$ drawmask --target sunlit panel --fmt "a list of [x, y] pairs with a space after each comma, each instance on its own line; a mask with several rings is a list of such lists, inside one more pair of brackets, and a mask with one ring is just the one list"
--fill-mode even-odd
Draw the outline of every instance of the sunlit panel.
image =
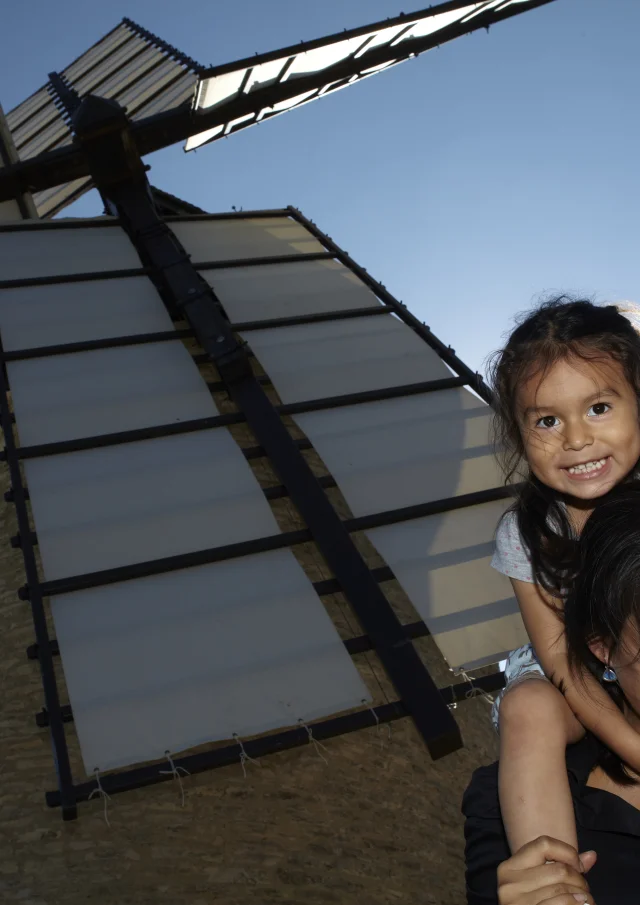
[[289, 80], [297, 75], [301, 76], [320, 71], [332, 66], [357, 52], [367, 40], [367, 36], [359, 36], [300, 53], [296, 57], [281, 81]]
[[334, 478], [355, 516], [359, 516], [490, 489], [500, 486], [501, 476], [489, 443], [489, 411], [487, 405], [462, 388], [295, 415], [294, 419], [310, 440]]
[[323, 252], [325, 247], [300, 224], [286, 217], [263, 218], [195, 220], [176, 221], [171, 223], [171, 228], [187, 251], [194, 263], [245, 259]]
[[451, 668], [468, 668], [501, 660], [506, 654], [528, 640], [509, 579], [490, 567], [495, 529], [508, 503], [500, 501], [484, 504], [374, 529], [366, 533], [389, 566], [430, 630]]
[[244, 90], [247, 94], [252, 90], [265, 87], [268, 85], [280, 80], [281, 76], [289, 58], [286, 57], [256, 65], [252, 68], [250, 78]]
[[345, 309], [370, 308], [380, 304], [376, 296], [344, 265], [334, 260], [305, 261], [265, 266], [240, 267], [202, 271], [202, 275], [212, 287], [231, 321], [235, 323], [330, 312]]
[[247, 69], [243, 69], [233, 72], [224, 74], [218, 77], [215, 81], [209, 80], [202, 83], [199, 89], [198, 101], [198, 105], [203, 108], [211, 108], [223, 102], [236, 95], [239, 91]]
[[370, 696], [314, 589], [290, 551], [282, 550], [52, 598], [52, 610], [86, 771], [104, 770], [152, 759], [166, 760], [165, 752], [175, 753], [206, 742], [245, 737], [319, 718], [370, 702]]
[[360, 392], [450, 377], [451, 373], [437, 355], [404, 323], [389, 315], [300, 325], [247, 332], [244, 336], [285, 403]]
[[461, 20], [466, 23], [481, 13], [498, 8], [507, 6], [509, 4], [502, 0], [490, 0], [481, 10], [473, 10]]
[[[200, 141], [200, 145], [205, 143], [219, 135], [223, 132], [225, 128], [225, 124], [220, 124], [199, 134], [203, 141]], [[190, 150], [192, 148], [187, 147], [186, 150]]]
[[354, 58], [357, 59], [370, 52], [374, 49], [385, 45], [389, 45], [402, 33], [404, 33], [407, 27], [407, 23], [403, 22], [402, 24], [384, 28], [376, 32], [372, 32], [365, 36], [362, 47], [354, 54]]

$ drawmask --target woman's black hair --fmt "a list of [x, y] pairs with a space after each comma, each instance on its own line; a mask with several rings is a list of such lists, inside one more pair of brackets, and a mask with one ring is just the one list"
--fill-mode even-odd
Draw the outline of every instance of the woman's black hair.
[[534, 378], [542, 379], [557, 361], [570, 359], [602, 364], [614, 361], [620, 365], [640, 404], [640, 337], [627, 317], [614, 305], [599, 306], [586, 299], [573, 299], [564, 295], [547, 301], [521, 320], [502, 351], [494, 355], [490, 364], [490, 380], [494, 396], [494, 412], [493, 431], [497, 454], [502, 466], [506, 483], [511, 483], [516, 475], [522, 479], [514, 507], [521, 535], [531, 562], [534, 580], [552, 596], [559, 597], [563, 595], [574, 552], [576, 538], [559, 493], [540, 482], [531, 472], [526, 462], [517, 404], [517, 391], [522, 384]]
[[[621, 484], [608, 493], [587, 520], [579, 542], [570, 589], [565, 598], [564, 611], [565, 633], [570, 669], [584, 681], [584, 669], [588, 670], [604, 687], [621, 710], [628, 703], [619, 685], [603, 681], [604, 664], [591, 652], [590, 644], [600, 640], [611, 652], [611, 661], [614, 665], [621, 660], [626, 664], [640, 657], [640, 651], [629, 651], [622, 648], [622, 638], [625, 627], [640, 627], [640, 482]], [[626, 785], [636, 782], [618, 756], [603, 747], [599, 763], [612, 779]]]

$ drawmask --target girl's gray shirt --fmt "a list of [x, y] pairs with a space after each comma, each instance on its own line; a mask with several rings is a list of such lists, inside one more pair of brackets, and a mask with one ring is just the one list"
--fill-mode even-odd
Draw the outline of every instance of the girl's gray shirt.
[[501, 573], [511, 578], [531, 583], [534, 581], [530, 561], [524, 546], [517, 522], [516, 512], [509, 512], [501, 519], [496, 533], [495, 550], [491, 563], [492, 567]]

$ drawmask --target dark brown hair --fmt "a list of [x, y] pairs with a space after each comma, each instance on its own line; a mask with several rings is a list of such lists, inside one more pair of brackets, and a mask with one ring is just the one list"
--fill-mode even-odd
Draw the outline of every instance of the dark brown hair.
[[503, 350], [491, 357], [489, 377], [494, 396], [493, 432], [497, 455], [502, 466], [506, 483], [511, 483], [518, 472], [523, 471], [516, 501], [511, 509], [516, 513], [521, 536], [531, 561], [534, 581], [554, 596], [561, 596], [575, 551], [576, 538], [558, 492], [540, 482], [531, 472], [526, 462], [516, 403], [517, 390], [524, 382], [536, 377], [542, 379], [552, 366], [560, 360], [573, 359], [604, 364], [613, 361], [619, 364], [637, 396], [640, 410], [640, 337], [627, 317], [614, 305], [600, 306], [587, 299], [576, 299], [563, 295], [547, 301], [521, 319]]
[[[588, 518], [579, 541], [575, 575], [565, 599], [564, 621], [569, 663], [574, 675], [584, 682], [585, 669], [602, 683], [616, 705], [622, 710], [628, 703], [620, 686], [614, 682], [603, 682], [604, 665], [592, 652], [589, 645], [596, 641], [603, 642], [611, 651], [614, 666], [622, 654], [626, 661], [640, 658], [640, 651], [623, 650], [624, 631], [630, 624], [640, 626], [640, 481], [624, 483], [613, 489]], [[602, 746], [599, 761], [604, 770], [618, 783], [629, 784], [638, 780], [614, 753]]]

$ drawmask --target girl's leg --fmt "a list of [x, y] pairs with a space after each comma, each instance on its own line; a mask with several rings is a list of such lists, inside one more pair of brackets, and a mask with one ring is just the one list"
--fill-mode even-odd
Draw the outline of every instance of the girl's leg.
[[524, 845], [542, 835], [547, 835], [567, 843], [577, 849], [577, 834], [565, 758], [566, 746], [581, 739], [585, 730], [571, 711], [562, 694], [547, 679], [530, 677], [507, 691], [500, 704], [499, 719], [500, 733], [499, 793], [503, 819], [511, 852], [515, 853]]

